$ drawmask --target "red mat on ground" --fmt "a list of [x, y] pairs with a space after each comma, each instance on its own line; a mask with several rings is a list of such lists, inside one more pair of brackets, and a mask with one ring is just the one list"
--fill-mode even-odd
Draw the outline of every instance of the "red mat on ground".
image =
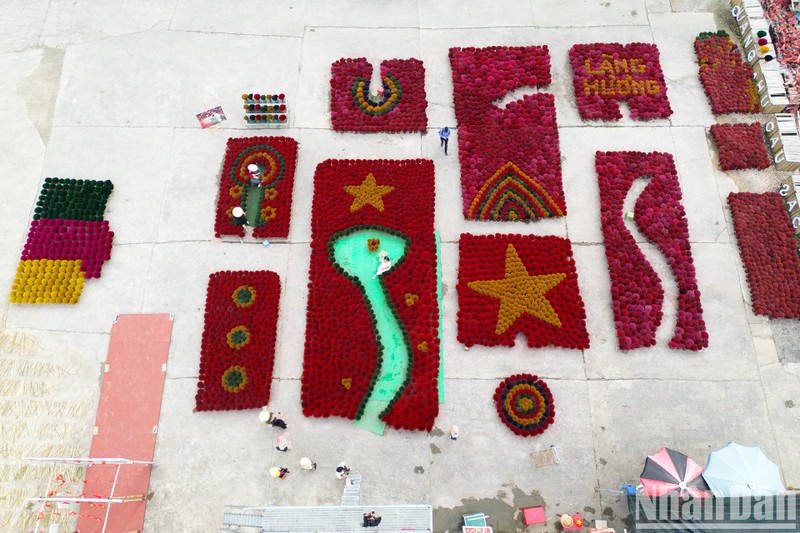
[[[89, 456], [93, 458], [122, 458], [139, 461], [152, 461], [153, 458], [172, 328], [172, 317], [167, 314], [147, 315], [120, 315], [113, 325], [101, 390], [94, 435]], [[147, 501], [143, 500], [111, 504], [106, 525], [106, 532], [142, 531]], [[149, 487], [150, 465], [121, 465], [114, 493], [115, 498], [146, 495]], [[84, 497], [109, 497], [117, 469], [117, 465], [93, 465], [87, 469]], [[82, 533], [102, 532], [106, 508], [100, 505], [83, 503], [81, 507], [77, 529]]]

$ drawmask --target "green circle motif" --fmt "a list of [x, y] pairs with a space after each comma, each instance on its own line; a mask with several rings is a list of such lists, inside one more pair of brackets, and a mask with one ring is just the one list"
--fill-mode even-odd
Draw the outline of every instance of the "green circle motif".
[[238, 387], [244, 380], [244, 376], [241, 372], [237, 371], [233, 371], [228, 373], [226, 377], [226, 386], [233, 388]]
[[249, 307], [254, 303], [256, 295], [255, 287], [251, 286], [246, 286], [244, 285], [237, 288], [232, 295], [232, 299], [237, 307]]
[[238, 350], [249, 344], [251, 338], [251, 334], [248, 328], [242, 325], [233, 328], [229, 331], [226, 337], [227, 343], [232, 349]]
[[241, 366], [235, 365], [228, 368], [223, 374], [221, 380], [222, 387], [227, 391], [233, 393], [237, 393], [243, 390], [247, 385], [249, 381], [245, 368]]

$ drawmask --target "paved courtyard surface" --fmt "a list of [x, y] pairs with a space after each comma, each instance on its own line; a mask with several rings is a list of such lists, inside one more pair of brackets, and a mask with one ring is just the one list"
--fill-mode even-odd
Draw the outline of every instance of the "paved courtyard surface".
[[[461, 513], [485, 511], [498, 532], [524, 530], [516, 509], [533, 504], [545, 505], [549, 523], [527, 531], [553, 531], [556, 513], [581, 511], [589, 519], [604, 518], [621, 533], [628, 513], [619, 494], [604, 491], [637, 480], [646, 455], [666, 445], [704, 462], [708, 452], [732, 441], [760, 447], [781, 466], [787, 484], [800, 481], [800, 328], [797, 321], [771, 321], [753, 315], [725, 198], [730, 191], [772, 191], [783, 174], [771, 171], [722, 173], [707, 130], [716, 121], [701, 89], [692, 44], [697, 33], [727, 27], [726, 5], [712, 0], [468, 0], [349, 2], [176, 0], [109, 2], [78, 0], [5, 0], [0, 7], [0, 97], [4, 127], [0, 133], [0, 291], [8, 293], [43, 179], [52, 176], [114, 181], [106, 216], [115, 235], [114, 249], [100, 279], [88, 281], [78, 306], [0, 305], [0, 531], [17, 531], [32, 518], [23, 501], [44, 491], [46, 471], [24, 460], [30, 456], [82, 456], [88, 452], [112, 323], [118, 313], [172, 313], [174, 325], [144, 531], [201, 532], [220, 528], [224, 505], [337, 505], [343, 488], [332, 472], [342, 459], [363, 476], [361, 500], [369, 505], [431, 503], [436, 531], [457, 530]], [[313, 170], [325, 158], [421, 158], [433, 159], [436, 171], [436, 228], [443, 240], [445, 400], [432, 433], [388, 431], [381, 438], [342, 419], [304, 419], [299, 404], [307, 293]], [[448, 50], [451, 46], [549, 45], [554, 81], [543, 90], [555, 94], [568, 217], [529, 224], [464, 222], [461, 211], [456, 129], [447, 158], [440, 150], [436, 129], [455, 124]], [[711, 346], [698, 353], [668, 350], [676, 289], [663, 258], [654, 265], [664, 281], [668, 304], [657, 347], [624, 353], [617, 349], [599, 217], [599, 195], [593, 155], [596, 150], [664, 151], [673, 155], [678, 169]], [[521, 337], [513, 349], [475, 347], [466, 352], [456, 339], [458, 237], [463, 232], [486, 234], [498, 232], [568, 236], [573, 244], [591, 344], [588, 350], [528, 349]], [[273, 269], [283, 281], [271, 405], [288, 419], [293, 448], [287, 455], [275, 451], [273, 431], [258, 423], [256, 411], [194, 413], [206, 285], [212, 271]], [[300, 145], [289, 241], [264, 248], [258, 243], [221, 242], [213, 236], [213, 218], [226, 138], [252, 135], [239, 117], [240, 94], [257, 91], [286, 93], [292, 112], [289, 128], [270, 133], [293, 136]], [[639, 41], [657, 44], [674, 114], [670, 119], [636, 123], [627, 117], [617, 123], [583, 123], [575, 107], [567, 52], [574, 43]], [[330, 64], [339, 58], [364, 56], [374, 63], [386, 58], [418, 58], [425, 62], [429, 128], [426, 134], [345, 134], [332, 132], [328, 109]], [[518, 371], [539, 374], [552, 387], [558, 413], [555, 424], [538, 438], [513, 436], [497, 418], [491, 394], [502, 379]], [[530, 454], [555, 444], [561, 448], [566, 463], [536, 469]], [[216, 128], [201, 130], [194, 114], [220, 104], [230, 119]], [[277, 464], [296, 468], [286, 480], [272, 480], [267, 470]], [[311, 474], [294, 466], [304, 454], [319, 463]], [[457, 442], [445, 435], [453, 423], [462, 429]]]

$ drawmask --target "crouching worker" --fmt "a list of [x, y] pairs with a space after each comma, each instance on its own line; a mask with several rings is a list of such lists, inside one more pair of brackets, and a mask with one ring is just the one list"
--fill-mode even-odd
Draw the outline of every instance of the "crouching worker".
[[373, 511], [370, 513], [365, 513], [363, 519], [363, 527], [376, 527], [381, 523], [382, 517], [378, 515]]

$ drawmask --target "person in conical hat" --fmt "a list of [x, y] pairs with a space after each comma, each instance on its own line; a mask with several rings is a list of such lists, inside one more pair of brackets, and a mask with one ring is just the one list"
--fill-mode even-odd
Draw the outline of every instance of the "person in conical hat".
[[268, 406], [264, 406], [259, 414], [259, 420], [263, 423], [268, 424], [274, 427], [278, 427], [282, 429], [287, 429], [288, 426], [285, 421], [277, 417], [282, 413], [273, 414], [268, 410]]
[[240, 206], [235, 206], [231, 212], [234, 224], [245, 226], [247, 225], [247, 220], [245, 212]]
[[345, 479], [350, 474], [350, 467], [346, 463], [342, 462], [336, 467], [335, 472], [337, 479]]
[[282, 479], [287, 476], [289, 472], [288, 468], [280, 467], [271, 467], [269, 470], [270, 475], [274, 478], [278, 479]]
[[300, 465], [302, 469], [311, 471], [316, 470], [317, 465], [316, 463], [311, 461], [311, 459], [307, 457], [304, 457], [300, 459]]
[[263, 173], [258, 165], [254, 163], [249, 163], [247, 169], [251, 186], [260, 186], [262, 182], [262, 177]]

